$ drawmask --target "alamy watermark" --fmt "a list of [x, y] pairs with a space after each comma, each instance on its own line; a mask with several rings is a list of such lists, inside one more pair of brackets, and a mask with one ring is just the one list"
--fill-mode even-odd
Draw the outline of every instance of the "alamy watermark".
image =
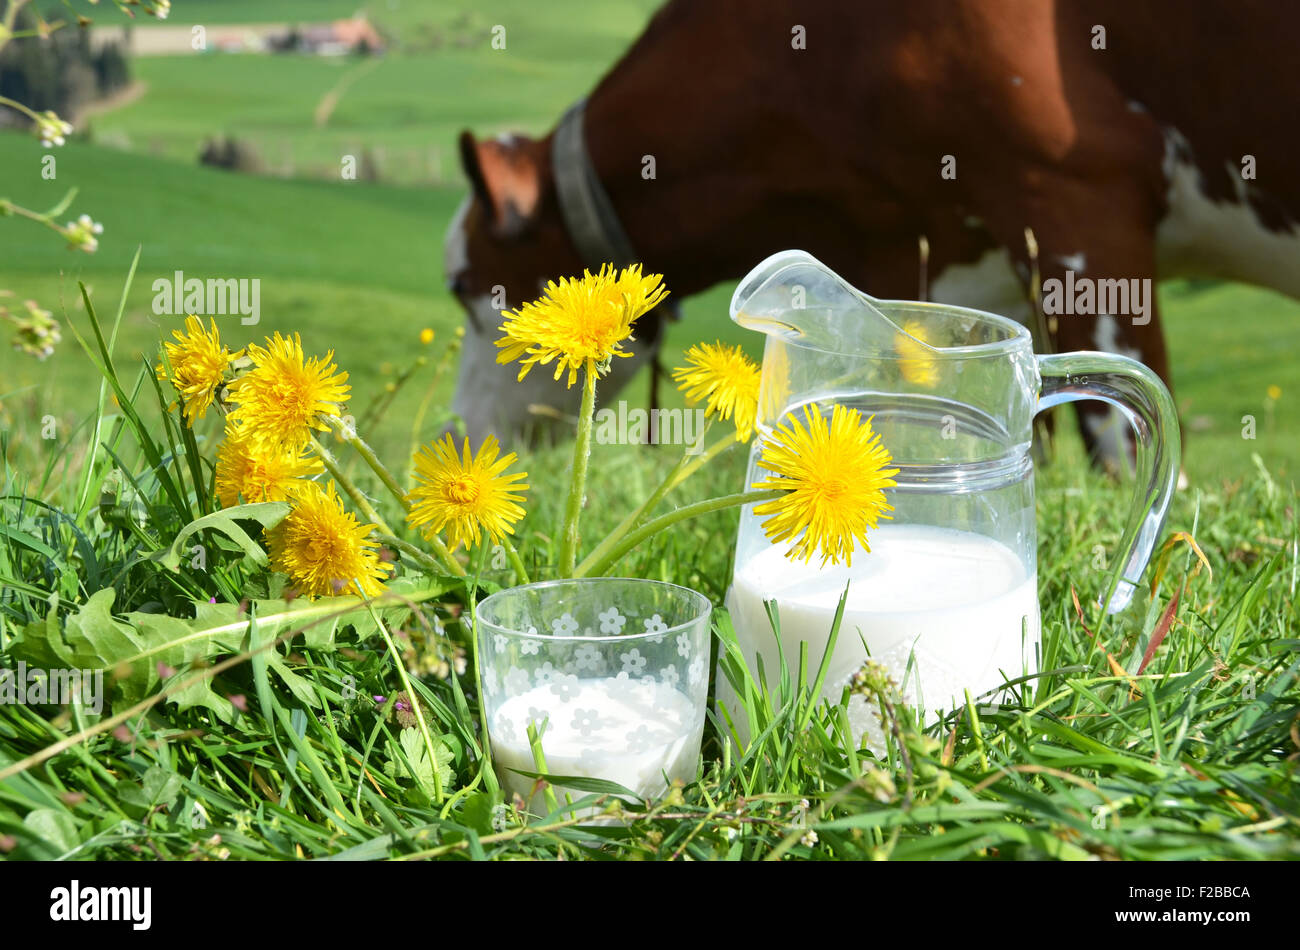
[[627, 402], [620, 399], [617, 409], [606, 407], [595, 412], [594, 440], [600, 444], [672, 444], [688, 446], [687, 454], [696, 455], [701, 453], [706, 417], [705, 410], [680, 408], [647, 410], [640, 408], [629, 409]]
[[1076, 276], [1073, 270], [1065, 270], [1065, 279], [1051, 278], [1042, 282], [1042, 310], [1047, 315], [1091, 315], [1132, 316], [1133, 324], [1139, 326], [1149, 324], [1154, 300], [1151, 279], [1096, 279]]
[[176, 270], [171, 278], [161, 277], [153, 281], [152, 288], [155, 294], [152, 305], [155, 315], [240, 315], [242, 325], [256, 325], [260, 320], [260, 278], [229, 278], [213, 279], [185, 278], [183, 271]]
[[0, 668], [0, 704], [23, 705], [65, 705], [76, 703], [95, 714], [103, 710], [103, 670], [59, 669], [47, 670], [29, 666], [23, 661], [19, 661], [15, 670]]
[[50, 891], [51, 904], [49, 913], [51, 921], [128, 921], [136, 931], [147, 930], [151, 928], [151, 887], [147, 886], [82, 886], [78, 879], [72, 879], [67, 887], [56, 887]]

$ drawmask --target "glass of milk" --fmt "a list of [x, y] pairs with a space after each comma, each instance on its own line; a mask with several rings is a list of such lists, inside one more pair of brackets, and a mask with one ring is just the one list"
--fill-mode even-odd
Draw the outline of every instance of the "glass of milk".
[[[964, 704], [966, 693], [985, 702], [1004, 699], [1003, 684], [1037, 675], [1040, 645], [1033, 465], [1030, 453], [1035, 413], [1067, 401], [1098, 398], [1114, 406], [1114, 436], [1133, 435], [1137, 490], [1133, 507], [1115, 518], [1127, 524], [1122, 543], [1107, 559], [1122, 566], [1118, 582], [1105, 601], [1111, 613], [1126, 607], [1158, 538], [1177, 479], [1180, 445], [1176, 413], [1168, 391], [1149, 368], [1119, 355], [1088, 352], [1036, 356], [1028, 328], [1004, 317], [952, 305], [871, 299], [802, 251], [786, 251], [767, 259], [741, 281], [732, 299], [731, 314], [737, 324], [766, 333], [757, 427], [746, 484], [771, 475], [759, 465], [763, 438], [792, 413], [802, 419], [807, 404], [848, 406], [868, 415], [899, 472], [887, 494], [893, 517], [869, 534], [870, 552], [855, 551], [851, 566], [801, 562], [784, 556], [789, 544], [771, 545], [750, 505], [742, 513], [727, 607], [753, 673], [761, 662], [771, 684], [780, 663], [776, 638], [763, 604], [775, 600], [785, 656], [798, 657], [799, 642], [807, 642], [811, 670], [816, 670], [827, 647], [836, 606], [847, 588], [846, 604], [823, 695], [838, 701], [845, 683], [870, 655], [887, 666], [908, 701], [932, 712]], [[849, 715], [858, 735], [876, 747], [881, 734], [865, 704], [855, 697]], [[743, 724], [729, 684], [719, 676], [717, 696]], [[1108, 574], [1079, 578], [1105, 599]]]
[[[547, 812], [537, 781], [520, 771], [596, 778], [616, 782], [645, 800], [663, 795], [672, 780], [693, 781], [697, 767], [707, 698], [711, 603], [707, 597], [685, 587], [649, 580], [605, 577], [547, 581], [503, 590], [484, 599], [476, 608], [477, 636], [484, 708], [494, 764], [507, 795], [519, 794], [534, 815]], [[546, 768], [538, 768], [528, 736], [530, 723], [539, 736]], [[567, 792], [575, 800], [587, 794], [557, 785], [554, 789], [562, 806]]]

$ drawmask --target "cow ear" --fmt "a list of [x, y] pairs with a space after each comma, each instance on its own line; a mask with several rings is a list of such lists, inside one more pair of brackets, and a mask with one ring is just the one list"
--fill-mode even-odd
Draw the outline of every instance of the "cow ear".
[[489, 214], [493, 234], [504, 239], [516, 238], [525, 233], [536, 218], [541, 195], [541, 170], [538, 165], [534, 140], [516, 135], [505, 140], [495, 139], [476, 141], [470, 132], [464, 130], [458, 139], [462, 166], [475, 195]]

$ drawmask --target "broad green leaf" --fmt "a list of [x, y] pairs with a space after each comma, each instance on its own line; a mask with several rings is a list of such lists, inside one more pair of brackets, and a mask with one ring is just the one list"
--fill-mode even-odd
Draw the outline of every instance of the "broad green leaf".
[[[392, 777], [414, 777], [423, 792], [431, 798], [435, 792], [433, 773], [419, 728], [402, 729], [399, 738], [401, 750], [405, 757], [405, 761], [389, 741], [389, 760], [384, 769]], [[432, 737], [441, 787], [448, 788], [452, 779], [451, 763], [454, 758], [454, 752], [448, 745], [445, 739], [435, 733]]]
[[80, 843], [75, 821], [68, 812], [49, 808], [35, 809], [27, 814], [23, 822], [27, 829], [56, 852], [56, 856], [61, 856], [75, 849]]
[[263, 502], [236, 506], [220, 510], [199, 518], [184, 527], [168, 549], [156, 553], [151, 557], [172, 571], [178, 570], [181, 562], [187, 553], [186, 542], [197, 533], [206, 529], [219, 531], [236, 543], [245, 554], [259, 566], [267, 566], [268, 558], [262, 547], [237, 523], [237, 519], [257, 521], [264, 528], [274, 526], [287, 515], [290, 505], [286, 502]]

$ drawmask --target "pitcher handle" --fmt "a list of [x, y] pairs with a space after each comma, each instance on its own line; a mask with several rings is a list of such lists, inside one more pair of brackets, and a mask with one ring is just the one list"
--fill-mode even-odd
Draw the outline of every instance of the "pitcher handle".
[[1124, 569], [1106, 608], [1109, 613], [1119, 612], [1128, 605], [1162, 531], [1164, 521], [1177, 484], [1181, 451], [1181, 438], [1176, 410], [1170, 393], [1158, 376], [1142, 363], [1120, 355], [1085, 351], [1038, 356], [1037, 361], [1042, 381], [1037, 410], [1041, 411], [1071, 401], [1095, 399], [1111, 404], [1121, 412], [1136, 434], [1137, 492], [1121, 544]]

